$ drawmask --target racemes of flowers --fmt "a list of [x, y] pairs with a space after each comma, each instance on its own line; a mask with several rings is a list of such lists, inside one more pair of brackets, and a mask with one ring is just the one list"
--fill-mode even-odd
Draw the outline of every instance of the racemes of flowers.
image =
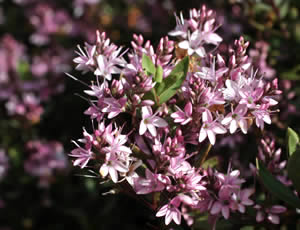
[[[104, 179], [110, 179], [136, 196], [148, 194], [153, 197], [153, 203], [148, 206], [156, 211], [156, 217], [164, 217], [166, 226], [173, 221], [179, 225], [184, 218], [188, 225], [193, 225], [195, 213], [208, 213], [214, 221], [221, 217], [228, 219], [234, 213], [244, 214], [248, 206], [256, 204], [251, 197], [255, 188], [243, 188], [245, 180], [240, 177], [240, 172], [229, 167], [226, 174], [220, 172], [215, 169], [202, 167], [210, 149], [222, 136], [230, 135], [239, 131], [246, 134], [253, 125], [264, 130], [265, 123], [271, 124], [272, 107], [277, 104], [276, 95], [280, 94], [276, 79], [270, 82], [265, 81], [252, 66], [246, 52], [249, 45], [242, 36], [234, 42], [227, 59], [215, 51], [222, 39], [216, 32], [219, 26], [215, 20], [215, 13], [204, 6], [199, 10], [193, 9], [189, 11], [189, 18], [185, 19], [182, 14], [176, 17], [176, 27], [168, 34], [177, 39], [173, 41], [168, 36], [161, 38], [156, 48], [148, 41], [144, 41], [143, 35], [133, 35], [132, 49], [124, 49], [112, 43], [105, 33], [97, 32], [97, 41], [93, 44], [86, 43], [84, 47], [78, 47], [77, 56], [74, 61], [77, 65], [76, 69], [84, 73], [91, 72], [96, 76], [84, 93], [89, 96], [90, 106], [85, 112], [95, 124], [92, 132], [83, 131], [83, 138], [73, 142], [77, 146], [70, 154], [74, 159], [73, 164], [82, 168], [91, 167], [100, 173]], [[256, 206], [260, 213], [264, 213], [261, 206]]]

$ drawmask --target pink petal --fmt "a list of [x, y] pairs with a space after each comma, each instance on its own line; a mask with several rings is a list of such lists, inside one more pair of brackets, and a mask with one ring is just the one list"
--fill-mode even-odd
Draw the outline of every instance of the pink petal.
[[152, 124], [157, 127], [167, 127], [168, 125], [168, 123], [163, 119], [159, 117], [154, 117], [152, 121]]
[[271, 223], [275, 224], [279, 224], [280, 222], [279, 216], [271, 214], [269, 214], [267, 218]]
[[170, 224], [170, 223], [172, 220], [172, 212], [168, 209], [166, 213], [165, 219], [165, 223], [166, 225]]
[[216, 203], [215, 201], [211, 209], [210, 213], [214, 215], [217, 214], [221, 211], [222, 206], [220, 202], [216, 201]]
[[229, 207], [227, 206], [223, 206], [222, 209], [222, 214], [226, 220], [227, 219], [229, 218], [230, 210], [229, 212]]
[[173, 218], [174, 222], [178, 225], [180, 225], [181, 221], [181, 212], [180, 214], [179, 210], [177, 210], [173, 212]]
[[258, 211], [256, 217], [256, 221], [259, 222], [263, 221], [264, 219], [264, 213], [260, 211]]
[[190, 116], [192, 113], [192, 104], [193, 103], [189, 102], [185, 105], [184, 112], [185, 110], [186, 114]]
[[212, 130], [214, 130], [212, 131], [218, 134], [225, 134], [227, 131], [223, 126], [216, 124], [215, 125]]
[[273, 205], [270, 210], [270, 212], [277, 214], [281, 213], [286, 212], [287, 208], [286, 210], [286, 207], [279, 205]]
[[168, 205], [164, 205], [164, 207], [163, 205], [157, 213], [156, 212], [156, 217], [158, 217], [165, 216], [168, 209]]

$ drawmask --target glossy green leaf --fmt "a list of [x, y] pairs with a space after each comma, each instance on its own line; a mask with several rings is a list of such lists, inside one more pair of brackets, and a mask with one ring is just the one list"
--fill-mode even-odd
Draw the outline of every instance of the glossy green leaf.
[[258, 160], [257, 161], [257, 167], [259, 176], [262, 182], [269, 192], [279, 199], [284, 201], [288, 204], [296, 208], [300, 208], [300, 200], [292, 191], [273, 176], [267, 169], [264, 165], [263, 163]]
[[291, 155], [296, 151], [297, 147], [297, 146], [299, 143], [299, 139], [298, 135], [293, 129], [289, 128], [288, 128], [287, 133], [287, 144], [289, 156], [293, 156]]
[[299, 171], [300, 159], [300, 148], [299, 148], [292, 154], [293, 155], [289, 158], [287, 167], [288, 171], [288, 176], [292, 181], [294, 186], [299, 193], [300, 191], [300, 175]]
[[186, 77], [189, 65], [189, 59], [190, 58], [186, 57], [180, 61], [174, 68], [168, 77], [167, 77], [160, 83], [156, 89], [157, 94], [159, 98], [159, 103], [161, 104], [165, 102], [175, 95], [177, 91], [181, 86]]
[[142, 67], [146, 72], [147, 75], [155, 75], [156, 69], [156, 68], [151, 59], [145, 54], [143, 54], [142, 59]]

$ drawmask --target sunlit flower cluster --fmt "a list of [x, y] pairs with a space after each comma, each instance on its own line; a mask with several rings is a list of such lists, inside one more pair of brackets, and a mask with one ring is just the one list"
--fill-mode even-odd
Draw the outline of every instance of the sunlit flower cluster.
[[[215, 13], [204, 6], [200, 10], [192, 9], [188, 19], [183, 18], [183, 13], [176, 17], [176, 27], [168, 35], [177, 37], [176, 41], [170, 40], [167, 36], [162, 38], [156, 48], [149, 41], [145, 41], [142, 35], [133, 35], [132, 49], [124, 49], [112, 43], [105, 33], [97, 32], [97, 41], [93, 44], [86, 43], [84, 47], [78, 47], [77, 56], [74, 60], [77, 69], [84, 73], [89, 72], [93, 73], [95, 78], [84, 92], [88, 95], [90, 106], [85, 112], [95, 124], [91, 133], [84, 129], [83, 138], [75, 142], [76, 148], [70, 153], [74, 159], [73, 164], [82, 168], [91, 167], [97, 170], [104, 179], [109, 178], [115, 183], [128, 183], [137, 195], [144, 194], [160, 194], [155, 207], [157, 217], [164, 216], [166, 226], [173, 221], [179, 225], [183, 217], [190, 226], [193, 222], [192, 212], [208, 213], [216, 220], [221, 217], [228, 219], [232, 213], [245, 214], [248, 206], [253, 206], [256, 202], [251, 198], [255, 188], [244, 188], [245, 179], [240, 178], [240, 170], [233, 170], [229, 165], [227, 175], [215, 169], [202, 167], [207, 154], [212, 146], [216, 144], [220, 137], [240, 132], [247, 134], [253, 125], [264, 130], [265, 123], [272, 124], [271, 116], [277, 103], [276, 97], [279, 93], [277, 79], [267, 83], [257, 72], [247, 55], [248, 42], [242, 37], [236, 40], [228, 52], [228, 57], [224, 57], [215, 52], [222, 39], [216, 32], [219, 26], [215, 20]], [[256, 206], [258, 213], [257, 221], [263, 221], [263, 208]], [[278, 223], [277, 219], [266, 217], [274, 224]], [[70, 76], [79, 81], [78, 77]]]

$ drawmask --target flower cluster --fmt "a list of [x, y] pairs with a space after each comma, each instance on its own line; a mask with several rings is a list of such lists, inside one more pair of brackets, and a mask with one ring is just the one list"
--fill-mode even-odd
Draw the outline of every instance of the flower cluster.
[[246, 53], [249, 43], [242, 37], [235, 41], [226, 58], [210, 49], [210, 45], [218, 46], [222, 39], [216, 32], [218, 26], [215, 21], [215, 13], [204, 6], [199, 10], [191, 9], [189, 19], [184, 19], [182, 14], [176, 17], [177, 26], [169, 35], [178, 37], [179, 41], [172, 41], [167, 36], [162, 38], [156, 48], [148, 41], [144, 41], [143, 35], [133, 35], [132, 50], [124, 50], [111, 42], [105, 33], [98, 32], [95, 44], [85, 44], [84, 48], [78, 47], [78, 56], [74, 60], [78, 69], [84, 73], [92, 72], [95, 78], [84, 92], [90, 97], [90, 106], [85, 112], [97, 125], [91, 134], [84, 129], [83, 138], [75, 142], [76, 148], [70, 153], [74, 159], [73, 164], [82, 168], [89, 166], [97, 170], [103, 178], [109, 178], [115, 183], [128, 183], [136, 194], [161, 194], [153, 207], [157, 212], [156, 217], [165, 216], [166, 226], [172, 221], [179, 225], [183, 216], [188, 224], [193, 224], [192, 211], [207, 212], [216, 219], [222, 216], [227, 220], [232, 212], [245, 213], [247, 207], [255, 204], [249, 197], [254, 193], [254, 188], [243, 188], [244, 179], [241, 179], [239, 170], [232, 170], [230, 166], [226, 175], [215, 169], [203, 167], [203, 163], [212, 145], [216, 143], [217, 135], [232, 134], [240, 131], [246, 135], [254, 122], [259, 129], [264, 129], [265, 123], [271, 124], [272, 107], [278, 104], [274, 97], [279, 94], [277, 79], [268, 82], [258, 75]]
[[66, 170], [68, 165], [67, 159], [64, 153], [63, 146], [58, 142], [46, 142], [38, 140], [34, 140], [36, 141], [31, 141], [27, 143], [27, 150], [30, 154], [27, 160], [25, 161], [24, 166], [26, 172], [31, 175], [39, 178], [39, 185], [45, 187], [50, 185], [54, 178], [55, 172], [62, 172]]

